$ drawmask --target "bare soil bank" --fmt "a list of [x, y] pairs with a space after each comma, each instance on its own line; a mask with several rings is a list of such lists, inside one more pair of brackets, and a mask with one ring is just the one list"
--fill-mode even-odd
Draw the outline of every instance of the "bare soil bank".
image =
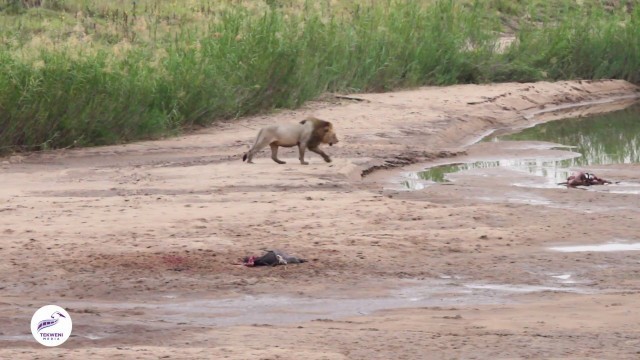
[[[0, 159], [0, 244], [1, 298], [0, 356], [8, 358], [120, 358], [343, 359], [494, 358], [637, 358], [640, 354], [640, 268], [634, 252], [564, 253], [549, 251], [548, 246], [640, 241], [638, 195], [581, 190], [514, 188], [505, 178], [479, 178], [412, 192], [384, 191], [395, 168], [464, 153], [467, 146], [491, 130], [625, 108], [639, 89], [623, 81], [472, 85], [420, 89], [384, 94], [364, 94], [310, 103], [303, 109], [215, 124], [209, 129], [178, 138], [118, 146], [29, 154]], [[298, 121], [309, 115], [331, 120], [342, 142], [325, 150], [335, 161], [327, 165], [315, 154], [309, 155], [310, 166], [299, 165], [294, 149], [280, 152], [287, 165], [276, 165], [264, 151], [251, 166], [240, 161], [261, 125]], [[32, 339], [28, 329], [31, 316], [38, 307], [52, 303], [68, 308], [74, 322], [73, 337], [58, 349], [43, 348]], [[311, 260], [307, 264], [270, 268], [247, 268], [237, 265], [239, 258], [276, 247]], [[606, 178], [638, 183], [640, 164], [602, 167], [596, 170]], [[330, 305], [299, 309], [297, 303], [319, 299]], [[397, 298], [378, 312], [366, 303]], [[365, 304], [341, 311], [354, 298]], [[281, 299], [272, 306], [264, 299]]]

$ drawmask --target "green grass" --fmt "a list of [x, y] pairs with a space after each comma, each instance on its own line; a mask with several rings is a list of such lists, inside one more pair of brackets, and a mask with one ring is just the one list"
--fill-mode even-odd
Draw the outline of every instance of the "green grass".
[[[639, 82], [640, 6], [629, 13], [623, 9], [606, 9], [594, 1], [578, 7], [574, 1], [535, 1], [365, 0], [354, 2], [343, 0], [308, 1], [296, 0], [271, 0], [267, 1], [149, 0], [128, 1], [50, 0], [41, 7], [25, 7], [22, 1], [7, 0], [0, 8], [0, 27], [8, 30], [0, 34], [0, 148], [7, 150], [35, 150], [61, 147], [111, 144], [175, 133], [186, 127], [209, 124], [216, 119], [230, 118], [277, 108], [293, 108], [325, 92], [387, 91], [405, 87], [500, 81], [530, 81], [543, 79], [618, 78]], [[502, 54], [494, 50], [506, 17], [524, 19], [518, 23], [517, 41]]]
[[546, 24], [540, 27], [531, 25], [525, 27], [519, 32], [516, 46], [511, 47], [505, 56], [505, 61], [510, 63], [518, 62], [530, 68], [537, 69], [549, 79], [591, 79], [612, 78], [623, 79], [640, 84], [640, 5], [629, 14], [622, 9], [612, 13], [601, 8], [594, 8], [587, 11], [570, 11], [557, 23]]

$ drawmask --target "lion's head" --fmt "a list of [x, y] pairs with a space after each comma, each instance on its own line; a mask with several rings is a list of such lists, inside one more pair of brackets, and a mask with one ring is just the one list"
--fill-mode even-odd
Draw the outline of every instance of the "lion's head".
[[338, 143], [339, 141], [335, 132], [333, 128], [332, 124], [329, 123], [323, 127], [322, 143], [328, 144], [331, 146], [334, 144]]

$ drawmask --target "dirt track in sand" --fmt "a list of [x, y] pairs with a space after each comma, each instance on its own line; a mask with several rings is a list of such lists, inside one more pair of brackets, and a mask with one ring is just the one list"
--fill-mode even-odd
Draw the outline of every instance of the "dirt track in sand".
[[[0, 191], [0, 269], [2, 275], [0, 355], [29, 358], [36, 356], [154, 358], [165, 356], [176, 358], [358, 359], [365, 358], [586, 358], [637, 358], [640, 347], [638, 324], [639, 266], [632, 252], [596, 253], [559, 253], [546, 250], [549, 245], [638, 240], [638, 195], [559, 189], [514, 189], [510, 182], [473, 178], [416, 192], [383, 191], [396, 167], [464, 154], [467, 146], [492, 129], [618, 109], [630, 104], [630, 99], [558, 110], [570, 104], [638, 95], [638, 88], [621, 81], [472, 85], [421, 89], [385, 94], [361, 94], [349, 99], [313, 102], [302, 109], [214, 124], [211, 128], [184, 137], [118, 146], [18, 155], [0, 160], [3, 187]], [[293, 149], [281, 153], [288, 164], [277, 166], [263, 152], [251, 167], [239, 161], [261, 125], [297, 121], [311, 114], [334, 122], [342, 143], [326, 149], [335, 161], [329, 165], [312, 153], [309, 166], [298, 165]], [[58, 349], [43, 349], [30, 338], [27, 325], [35, 309], [50, 302], [69, 308], [74, 321], [74, 337]], [[437, 279], [439, 292], [429, 293], [412, 308], [399, 300], [396, 310], [337, 313], [342, 299], [386, 299], [418, 280], [429, 290]], [[263, 248], [280, 248], [310, 259], [308, 265], [251, 270], [237, 265], [238, 257], [260, 253]], [[231, 318], [265, 308], [243, 308], [248, 295], [257, 302], [270, 297], [285, 297], [272, 321], [255, 314], [230, 327], [216, 324], [215, 318]], [[640, 165], [599, 167], [598, 174], [633, 183], [640, 177]], [[328, 308], [314, 308], [310, 321], [286, 305], [288, 299], [327, 299]], [[240, 304], [220, 314], [187, 309], [223, 299]], [[572, 274], [574, 292], [552, 275]], [[477, 289], [489, 285], [515, 285], [518, 290]], [[425, 300], [445, 298], [439, 306]]]

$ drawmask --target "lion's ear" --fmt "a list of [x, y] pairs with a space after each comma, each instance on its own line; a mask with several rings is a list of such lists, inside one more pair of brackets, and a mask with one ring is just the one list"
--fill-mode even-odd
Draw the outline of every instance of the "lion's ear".
[[324, 128], [325, 131], [327, 132], [331, 130], [331, 125], [325, 125]]

